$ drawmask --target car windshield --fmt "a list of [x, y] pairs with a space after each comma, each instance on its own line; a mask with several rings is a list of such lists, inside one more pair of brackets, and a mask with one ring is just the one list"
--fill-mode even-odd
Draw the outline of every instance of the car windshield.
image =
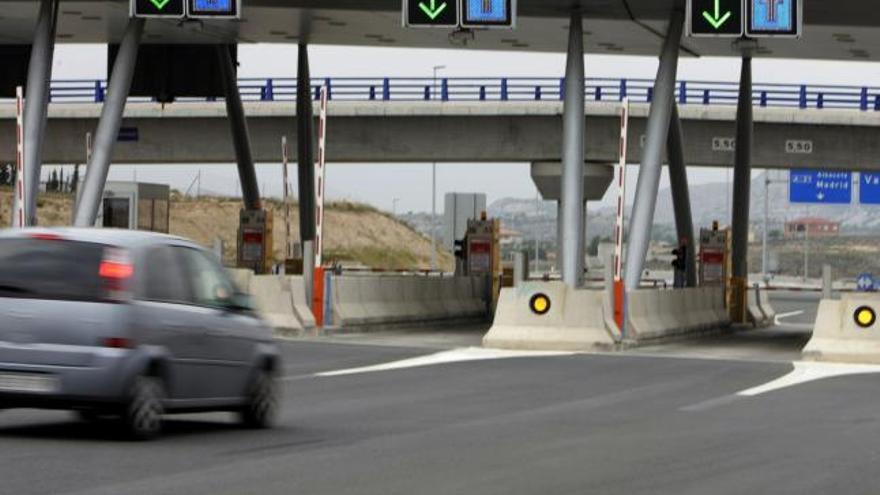
[[101, 244], [51, 239], [21, 239], [0, 239], [0, 298], [27, 298], [73, 300], [99, 300], [102, 295], [102, 285], [99, 270], [104, 250]]

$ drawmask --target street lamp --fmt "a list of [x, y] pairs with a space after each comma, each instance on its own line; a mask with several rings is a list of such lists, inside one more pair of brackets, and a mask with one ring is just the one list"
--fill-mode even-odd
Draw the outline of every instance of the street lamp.
[[[431, 256], [431, 267], [432, 271], [436, 271], [438, 266], [437, 261], [436, 224], [436, 219], [437, 215], [436, 208], [436, 197], [437, 193], [436, 188], [436, 160], [432, 164], [432, 196], [431, 239], [432, 243]], [[437, 65], [433, 67], [433, 90], [436, 94], [437, 78], [438, 71], [445, 69], [446, 65]]]
[[771, 184], [782, 184], [788, 181], [777, 179], [770, 179], [770, 170], [765, 169], [764, 191], [765, 195], [764, 200], [764, 213], [763, 224], [762, 247], [762, 275], [765, 283], [769, 283], [770, 278], [769, 271], [768, 233], [769, 213], [769, 188]]

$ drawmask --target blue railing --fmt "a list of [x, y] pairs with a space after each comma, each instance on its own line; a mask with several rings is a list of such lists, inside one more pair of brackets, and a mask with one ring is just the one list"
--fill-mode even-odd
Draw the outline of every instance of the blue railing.
[[[316, 78], [311, 81], [313, 97], [318, 100], [321, 86], [328, 86], [330, 99], [342, 101], [521, 101], [561, 101], [564, 96], [564, 78], [400, 78], [353, 78]], [[880, 111], [880, 87], [855, 86], [769, 84], [754, 84], [753, 97], [756, 106], [769, 107], [814, 108], [838, 108]], [[585, 95], [588, 101], [614, 102], [628, 98], [633, 102], [651, 102], [653, 95], [652, 81], [644, 79], [589, 78], [585, 86]], [[676, 90], [676, 100], [683, 105], [735, 105], [738, 97], [738, 84], [729, 82], [691, 81], [679, 81]], [[244, 101], [294, 101], [296, 97], [296, 80], [292, 78], [245, 78], [239, 80], [240, 92]], [[103, 102], [106, 90], [106, 81], [102, 80], [52, 80], [50, 97], [52, 102]], [[178, 102], [205, 101], [201, 98], [180, 98]], [[151, 101], [147, 98], [131, 98], [131, 101]]]

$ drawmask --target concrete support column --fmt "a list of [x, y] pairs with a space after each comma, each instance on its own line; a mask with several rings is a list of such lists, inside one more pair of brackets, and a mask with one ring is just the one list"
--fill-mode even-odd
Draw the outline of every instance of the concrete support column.
[[221, 72], [227, 115], [229, 121], [237, 166], [242, 192], [244, 208], [248, 210], [261, 210], [261, 200], [251, 148], [248, 126], [237, 82], [237, 71], [228, 46], [219, 44], [216, 48], [218, 63]]
[[88, 227], [94, 225], [110, 166], [113, 151], [118, 135], [136, 64], [138, 49], [144, 29], [144, 18], [133, 18], [129, 20], [113, 66], [106, 96], [94, 140], [91, 158], [87, 168], [73, 225], [80, 227]]
[[650, 243], [652, 226], [662, 167], [662, 151], [666, 142], [673, 109], [676, 74], [684, 19], [684, 11], [676, 10], [671, 14], [666, 37], [661, 54], [659, 67], [654, 86], [654, 91], [647, 124], [646, 139], [629, 230], [629, 240], [626, 261], [625, 286], [628, 291], [638, 289]]
[[744, 280], [748, 278], [748, 245], [752, 144], [753, 136], [752, 81], [751, 56], [744, 56], [742, 62], [738, 104], [733, 188], [732, 223], [732, 277]]
[[301, 241], [313, 241], [316, 235], [315, 216], [315, 193], [314, 160], [313, 104], [308, 53], [308, 44], [299, 44], [298, 51], [297, 89], [296, 113], [297, 117], [298, 163], [298, 183], [300, 226]]
[[303, 246], [303, 268], [305, 276], [306, 292], [312, 297], [314, 284], [313, 275], [315, 267], [315, 257], [316, 219], [315, 205], [316, 201], [314, 160], [313, 151], [315, 146], [313, 128], [313, 105], [307, 44], [298, 44], [297, 92], [296, 109], [297, 121], [298, 185], [300, 228], [300, 235]]
[[668, 165], [676, 226], [679, 244], [687, 244], [687, 264], [685, 274], [685, 286], [690, 287], [696, 287], [697, 278], [696, 263], [696, 248], [686, 168], [684, 157], [684, 146], [683, 135], [677, 105], [673, 104], [667, 142], [667, 150], [669, 162], [669, 167]]
[[571, 13], [564, 90], [562, 172], [560, 220], [562, 242], [560, 246], [562, 280], [569, 287], [576, 288], [582, 286], [584, 265], [583, 176], [584, 171], [585, 89], [583, 39], [583, 23], [581, 11], [577, 10]]
[[[58, 9], [58, 0], [41, 0], [28, 68], [24, 116], [23, 169], [26, 187], [28, 187], [27, 200], [24, 207], [26, 225], [37, 225], [36, 213], [37, 195], [39, 188], [42, 160], [42, 146], [46, 126], [54, 48]], [[13, 194], [14, 199], [13, 212], [18, 206], [18, 196]]]

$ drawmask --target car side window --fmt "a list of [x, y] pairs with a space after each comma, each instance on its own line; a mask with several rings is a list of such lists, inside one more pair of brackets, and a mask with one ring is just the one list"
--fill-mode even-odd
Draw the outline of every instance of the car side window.
[[171, 247], [167, 246], [151, 247], [144, 255], [143, 272], [140, 294], [142, 299], [150, 301], [180, 303], [189, 303], [191, 299], [186, 282], [186, 276], [181, 265], [177, 260]]
[[185, 267], [191, 289], [191, 302], [198, 305], [216, 307], [222, 307], [228, 304], [235, 293], [234, 286], [221, 267], [204, 253], [198, 250], [190, 248], [177, 248], [178, 252], [182, 259]]

